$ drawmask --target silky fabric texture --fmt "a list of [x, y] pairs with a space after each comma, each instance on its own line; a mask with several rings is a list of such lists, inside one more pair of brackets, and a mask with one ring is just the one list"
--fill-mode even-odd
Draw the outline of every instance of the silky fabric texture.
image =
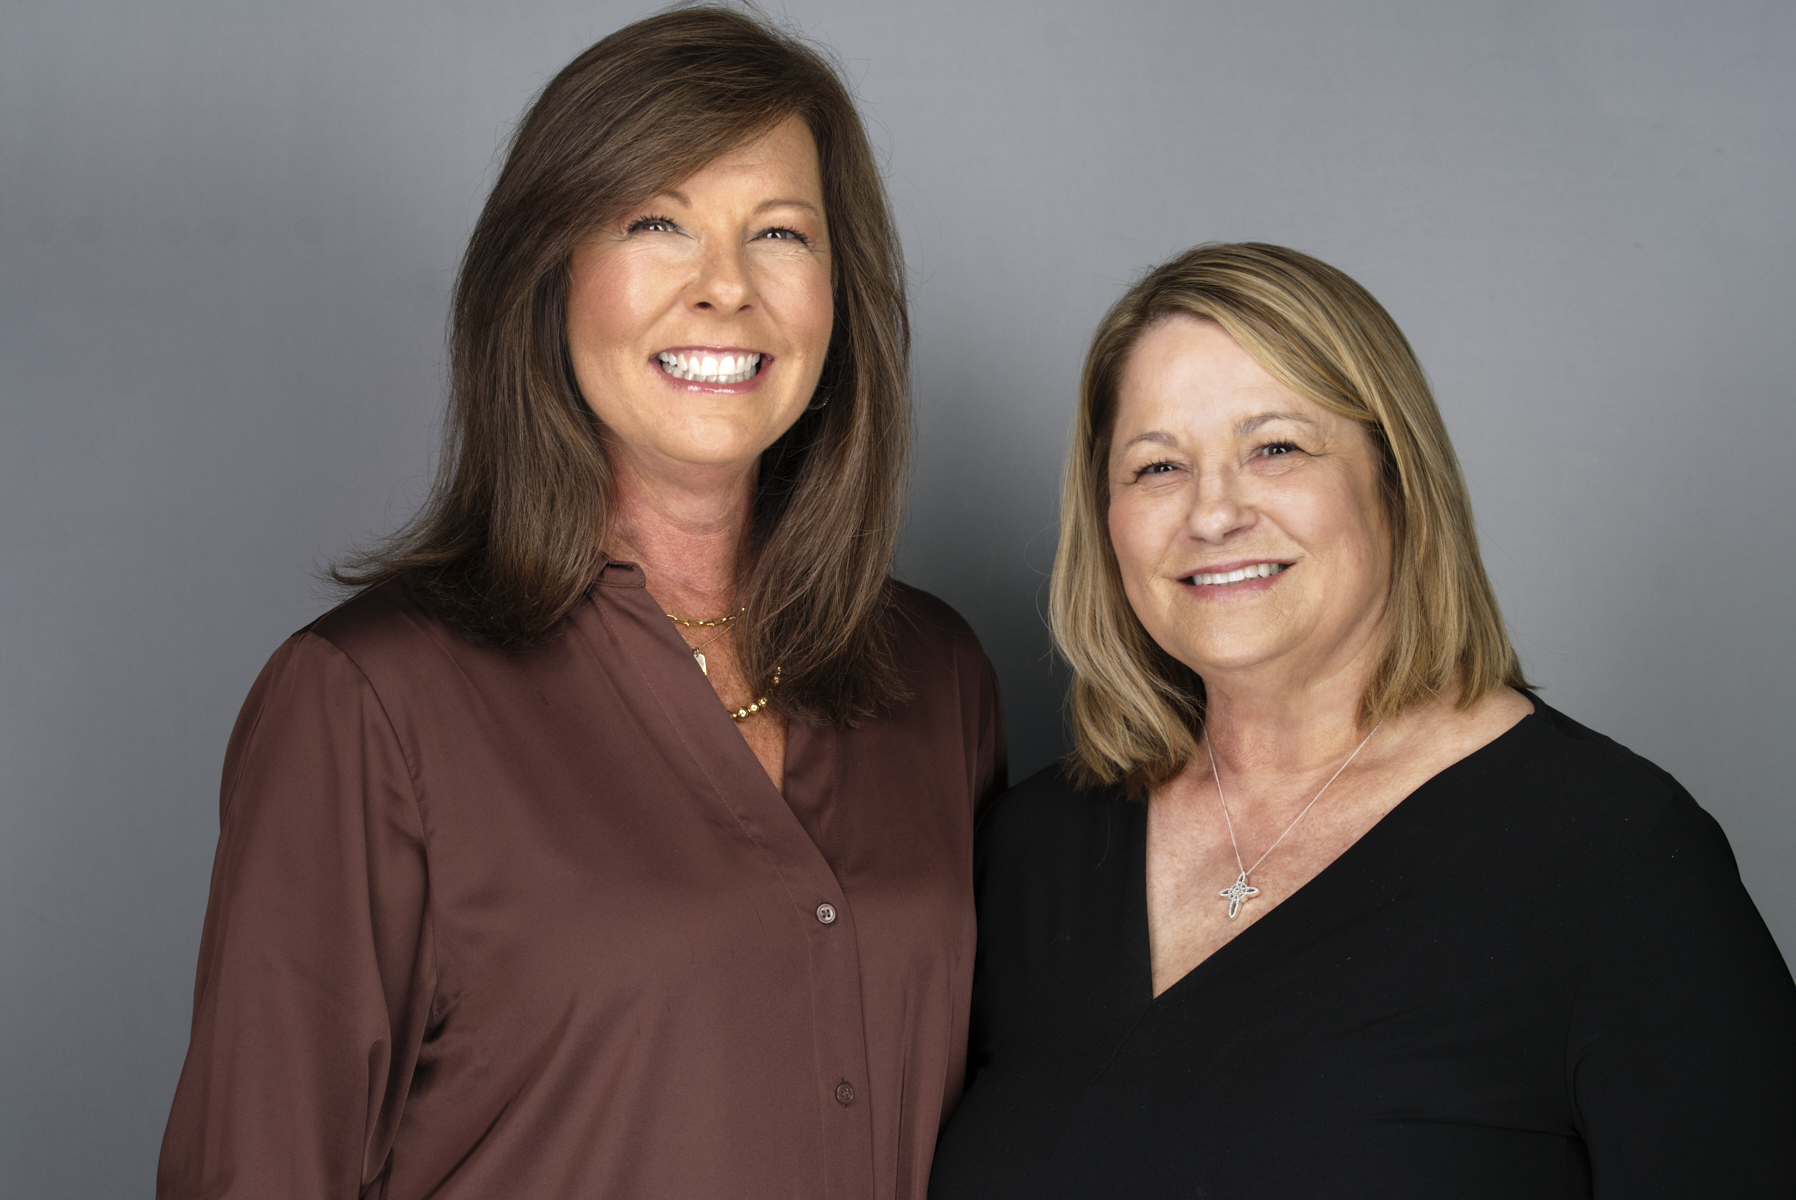
[[1154, 999], [1145, 902], [1146, 807], [1115, 790], [1080, 791], [1048, 771], [1008, 792], [981, 821], [976, 862], [980, 936], [968, 1089], [941, 1140], [930, 1195], [937, 1200], [1129, 1197], [1133, 1200], [1553, 1200], [1714, 1196], [1752, 1200], [1796, 1197], [1796, 986], [1742, 885], [1721, 830], [1666, 773], [1538, 702], [1536, 713], [1419, 788], [1325, 870]]
[[432, 616], [399, 581], [366, 592], [287, 641], [260, 674], [231, 738], [221, 795], [221, 833], [200, 955], [192, 1039], [164, 1140], [157, 1190], [163, 1200], [559, 1197], [920, 1198], [941, 1119], [961, 1090], [974, 943], [970, 856], [975, 805], [1005, 783], [1004, 733], [994, 674], [967, 625], [936, 599], [899, 586], [893, 625], [913, 697], [852, 731], [791, 722], [782, 798], [632, 564], [611, 562], [552, 643], [523, 653], [478, 647]]

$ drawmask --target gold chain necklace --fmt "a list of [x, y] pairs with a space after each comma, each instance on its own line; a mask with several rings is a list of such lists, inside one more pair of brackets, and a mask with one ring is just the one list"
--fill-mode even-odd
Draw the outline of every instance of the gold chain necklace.
[[[768, 695], [764, 694], [757, 700], [744, 707], [731, 710], [726, 709], [733, 720], [742, 721], [753, 715], [767, 706], [769, 699]], [[780, 683], [781, 668], [777, 667], [772, 681], [769, 685], [769, 692]]]
[[[722, 627], [720, 631], [696, 646], [687, 646], [703, 675], [708, 676], [708, 663], [702, 650], [732, 631], [736, 620], [746, 612], [745, 606], [737, 611], [718, 618], [707, 620], [683, 618], [671, 613], [663, 613], [672, 621], [683, 628], [711, 628]], [[764, 694], [746, 706], [732, 709], [725, 705], [727, 711], [733, 720], [742, 721], [767, 707], [770, 695]], [[779, 684], [782, 669], [776, 665], [774, 676], [768, 687], [769, 694]]]
[[703, 674], [708, 675], [708, 669], [707, 658], [702, 651], [713, 643], [728, 635], [733, 629], [734, 625], [726, 625], [725, 627], [702, 642], [695, 646], [688, 645], [689, 650]]
[[727, 625], [735, 620], [746, 612], [746, 606], [736, 611], [715, 619], [705, 620], [683, 618], [671, 613], [663, 613], [671, 620], [681, 626], [689, 628], [712, 627]]

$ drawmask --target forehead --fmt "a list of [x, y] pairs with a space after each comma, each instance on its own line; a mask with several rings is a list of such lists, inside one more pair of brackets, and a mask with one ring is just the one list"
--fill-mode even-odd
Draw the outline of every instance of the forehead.
[[794, 199], [816, 200], [821, 191], [820, 159], [815, 141], [808, 124], [799, 115], [789, 115], [766, 131], [727, 150], [665, 193], [675, 195], [708, 185], [769, 186], [795, 191]]
[[1264, 411], [1297, 413], [1316, 421], [1326, 416], [1324, 409], [1277, 381], [1217, 322], [1178, 313], [1154, 323], [1141, 337], [1126, 361], [1118, 383], [1117, 434], [1127, 427], [1139, 428], [1143, 423], [1187, 425], [1218, 421], [1232, 424], [1244, 416]]

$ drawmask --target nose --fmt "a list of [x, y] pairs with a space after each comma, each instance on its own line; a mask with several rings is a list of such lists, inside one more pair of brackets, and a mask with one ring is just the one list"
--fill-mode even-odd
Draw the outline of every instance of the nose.
[[709, 247], [702, 260], [700, 272], [689, 290], [689, 303], [695, 308], [727, 315], [743, 311], [753, 306], [756, 297], [753, 282], [743, 260], [742, 247], [728, 244], [720, 244]]
[[1198, 475], [1194, 500], [1187, 519], [1187, 533], [1195, 539], [1213, 544], [1221, 544], [1233, 535], [1251, 526], [1254, 518], [1253, 510], [1240, 493], [1238, 472], [1226, 469], [1204, 470]]

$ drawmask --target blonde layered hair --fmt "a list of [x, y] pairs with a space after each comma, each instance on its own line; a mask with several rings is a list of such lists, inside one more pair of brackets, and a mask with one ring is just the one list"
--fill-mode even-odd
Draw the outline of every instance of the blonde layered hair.
[[1393, 548], [1383, 656], [1362, 697], [1359, 719], [1367, 727], [1443, 693], [1466, 709], [1499, 686], [1527, 687], [1479, 555], [1469, 497], [1461, 469], [1422, 370], [1396, 323], [1367, 291], [1342, 272], [1309, 256], [1274, 245], [1243, 243], [1200, 245], [1150, 272], [1113, 306], [1098, 327], [1086, 360], [1066, 473], [1060, 539], [1051, 585], [1050, 620], [1058, 648], [1075, 672], [1069, 701], [1073, 737], [1072, 774], [1085, 785], [1125, 782], [1136, 796], [1177, 773], [1194, 755], [1204, 713], [1204, 690], [1199, 676], [1153, 641], [1128, 603], [1108, 531], [1109, 461], [1120, 382], [1129, 357], [1148, 328], [1178, 314], [1216, 322], [1279, 383], [1322, 407], [1362, 425], [1375, 448]]

